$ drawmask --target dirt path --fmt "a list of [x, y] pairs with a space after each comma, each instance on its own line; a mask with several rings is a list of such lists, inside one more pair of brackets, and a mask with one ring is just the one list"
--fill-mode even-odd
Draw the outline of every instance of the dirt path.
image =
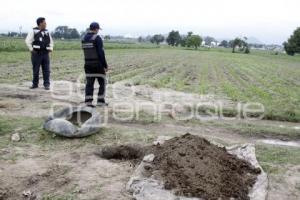
[[124, 191], [124, 187], [130, 176], [132, 171], [132, 166], [127, 162], [112, 162], [98, 157], [93, 154], [96, 147], [87, 145], [74, 151], [43, 151], [38, 147], [32, 146], [28, 146], [24, 148], [9, 148], [1, 151], [7, 151], [14, 155], [16, 151], [21, 152], [24, 159], [18, 159], [14, 162], [1, 162], [0, 169], [1, 178], [0, 183], [0, 199], [27, 199], [23, 196], [24, 191], [30, 191], [32, 199], [34, 196], [38, 199], [49, 197], [49, 199], [56, 197], [66, 198], [75, 196], [80, 199], [106, 199], [112, 200], [119, 199], [130, 199], [128, 194]]

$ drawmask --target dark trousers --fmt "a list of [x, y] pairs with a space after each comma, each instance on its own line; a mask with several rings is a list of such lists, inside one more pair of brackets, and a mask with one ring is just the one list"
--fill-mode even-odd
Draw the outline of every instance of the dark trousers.
[[85, 65], [86, 80], [85, 95], [85, 101], [86, 103], [90, 103], [93, 101], [94, 85], [96, 79], [98, 80], [99, 86], [97, 102], [100, 103], [104, 103], [105, 101], [105, 91], [106, 83], [105, 72], [104, 68], [98, 65]]
[[43, 52], [34, 52], [36, 53], [32, 53], [31, 57], [33, 69], [33, 80], [32, 82], [33, 86], [38, 86], [39, 82], [39, 74], [40, 66], [42, 66], [42, 70], [44, 83], [44, 87], [49, 87], [50, 85], [50, 66], [49, 53], [47, 52], [41, 53]]

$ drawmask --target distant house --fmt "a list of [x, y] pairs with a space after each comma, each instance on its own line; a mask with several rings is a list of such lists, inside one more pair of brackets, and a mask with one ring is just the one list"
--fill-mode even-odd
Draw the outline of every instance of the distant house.
[[212, 47], [216, 47], [220, 45], [220, 43], [216, 41], [212, 41], [214, 42], [211, 42], [210, 46]]
[[206, 41], [202, 41], [201, 46], [204, 47], [208, 48], [219, 47], [217, 46], [221, 43], [214, 41], [209, 44], [211, 45], [208, 45], [204, 42]]

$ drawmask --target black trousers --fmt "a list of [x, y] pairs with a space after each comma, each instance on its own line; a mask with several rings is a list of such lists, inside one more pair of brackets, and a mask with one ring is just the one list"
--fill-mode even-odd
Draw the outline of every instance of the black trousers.
[[33, 80], [32, 82], [33, 86], [38, 86], [39, 82], [39, 74], [40, 66], [42, 66], [42, 70], [44, 83], [43, 82], [44, 87], [49, 87], [50, 85], [50, 64], [49, 53], [47, 52], [34, 52], [36, 53], [32, 53], [31, 58], [33, 69]]
[[99, 103], [105, 103], [105, 93], [106, 81], [105, 72], [104, 68], [98, 65], [85, 65], [84, 68], [85, 68], [86, 78], [85, 97], [85, 101], [86, 103], [90, 103], [93, 101], [94, 85], [96, 78], [99, 84], [99, 87], [97, 101]]

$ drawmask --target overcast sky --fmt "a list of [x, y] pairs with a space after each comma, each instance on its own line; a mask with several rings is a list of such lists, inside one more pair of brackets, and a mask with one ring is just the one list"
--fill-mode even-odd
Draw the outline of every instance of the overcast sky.
[[49, 31], [53, 31], [56, 26], [61, 25], [66, 25], [76, 28], [80, 31], [85, 29], [91, 21], [95, 21], [99, 22], [103, 29], [103, 34], [136, 36], [160, 33], [166, 34], [173, 29], [185, 33], [189, 31], [205, 36], [209, 35], [218, 39], [227, 38], [229, 39], [238, 36], [256, 37], [263, 42], [280, 44], [287, 39], [296, 28], [300, 26], [300, 0], [192, 0], [122, 0], [94, 0], [76, 1], [52, 0], [48, 1], [30, 0], [1, 0], [0, 15], [0, 32], [14, 31], [18, 31], [21, 25], [23, 32], [26, 32], [35, 26], [35, 21], [37, 17], [42, 16], [46, 17]]

